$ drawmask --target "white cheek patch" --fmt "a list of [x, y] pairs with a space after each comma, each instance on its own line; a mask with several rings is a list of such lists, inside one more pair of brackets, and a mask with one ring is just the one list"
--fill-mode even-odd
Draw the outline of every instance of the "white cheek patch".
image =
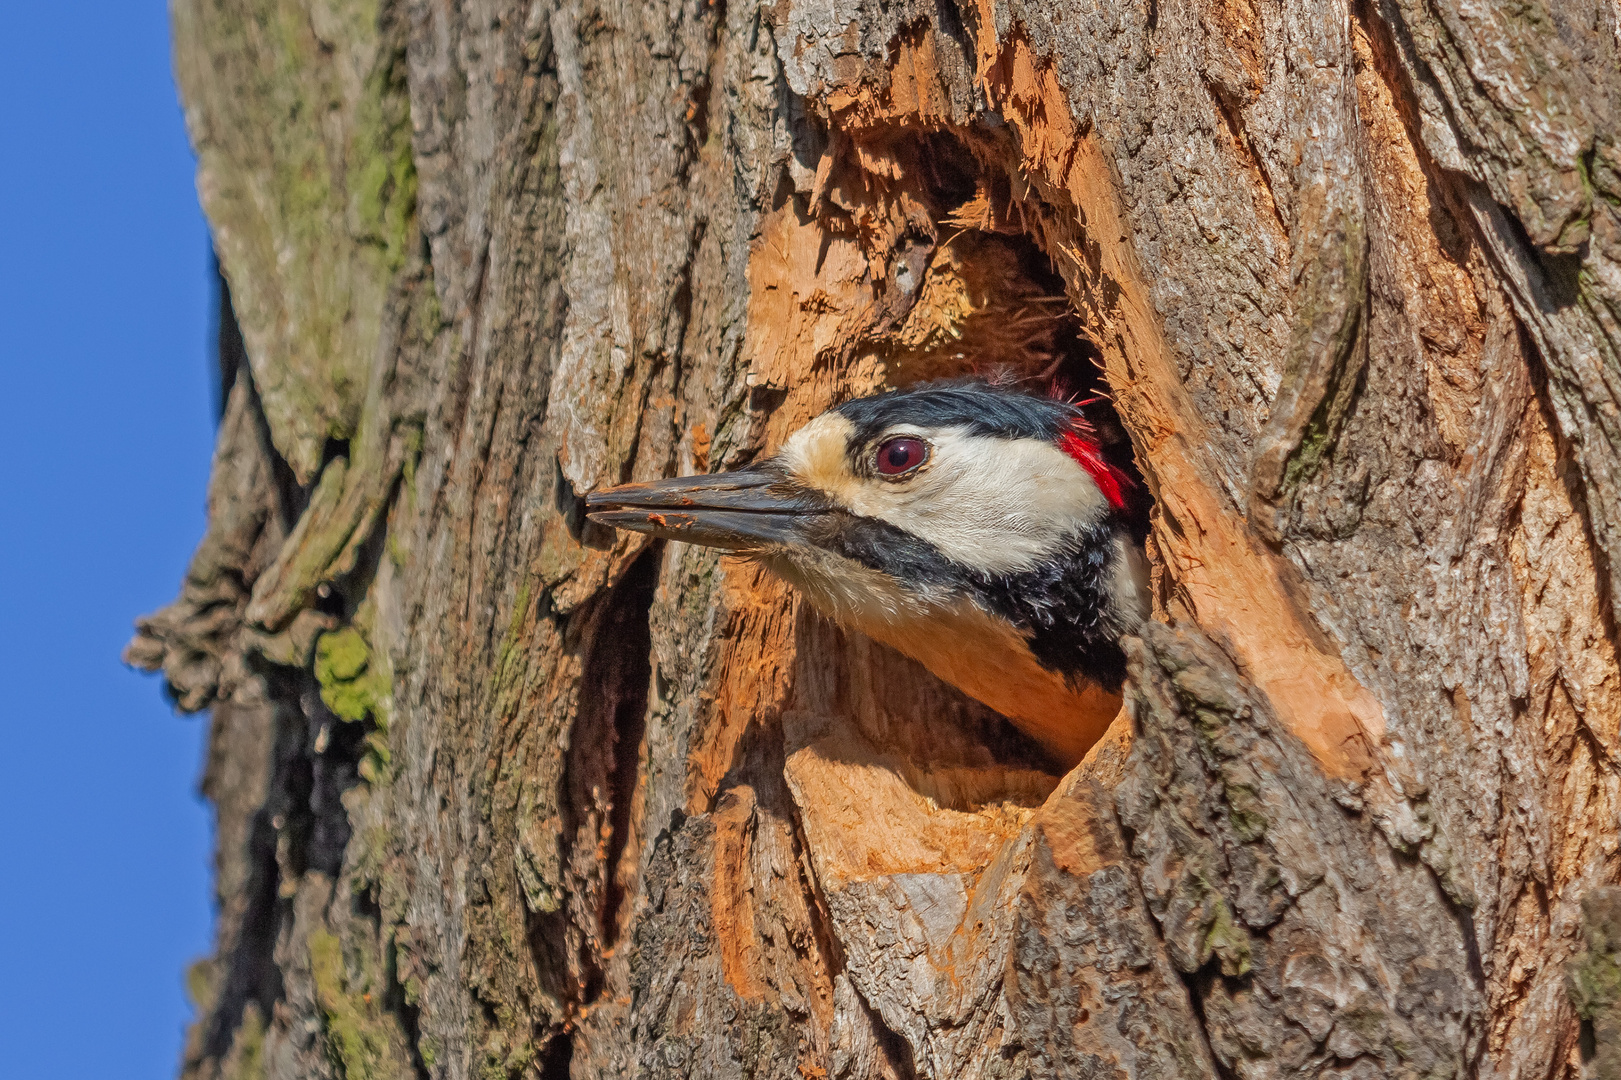
[[933, 444], [930, 461], [916, 476], [896, 482], [873, 479], [851, 485], [839, 497], [853, 513], [883, 520], [932, 544], [952, 561], [992, 574], [1016, 573], [1033, 569], [1078, 529], [1097, 523], [1108, 511], [1110, 505], [1083, 467], [1056, 447], [1037, 439], [1005, 439], [970, 434], [961, 429], [926, 432], [897, 427], [892, 434], [918, 434]]
[[827, 494], [854, 514], [883, 520], [932, 544], [950, 560], [993, 575], [1031, 570], [1079, 528], [1096, 523], [1110, 509], [1107, 500], [1082, 466], [1054, 445], [1038, 439], [1007, 439], [971, 434], [963, 429], [928, 430], [899, 424], [884, 434], [915, 434], [932, 444], [930, 460], [916, 475], [896, 480], [856, 475], [849, 466], [848, 443], [853, 430], [850, 421], [838, 413], [825, 413], [801, 428], [783, 444], [780, 459], [797, 481]]

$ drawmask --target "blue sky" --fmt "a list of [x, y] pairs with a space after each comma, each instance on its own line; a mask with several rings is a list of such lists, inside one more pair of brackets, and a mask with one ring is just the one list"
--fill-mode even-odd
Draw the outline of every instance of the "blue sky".
[[126, 670], [118, 658], [134, 617], [169, 602], [203, 529], [205, 486], [213, 436], [208, 235], [194, 196], [193, 166], [170, 73], [167, 16], [162, 0], [101, 0], [71, 5], [8, 4], [0, 49], [0, 93], [9, 133], [0, 184], [6, 227], [0, 242], [0, 294], [6, 299], [7, 325], [0, 340], [0, 602], [0, 738], [5, 751], [0, 813], [0, 1072], [9, 1077], [142, 1079], [174, 1076], [187, 1018], [182, 968], [208, 948], [211, 921], [210, 816], [195, 792], [203, 746], [204, 720], [173, 715], [155, 679]]

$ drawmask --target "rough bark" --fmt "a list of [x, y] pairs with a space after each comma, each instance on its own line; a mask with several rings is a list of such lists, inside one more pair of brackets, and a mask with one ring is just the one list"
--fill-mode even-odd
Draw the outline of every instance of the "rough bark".
[[[174, 0], [176, 67], [243, 352], [224, 404], [205, 537], [175, 605], [141, 621], [130, 660], [162, 672], [179, 706], [211, 715], [206, 791], [218, 810], [218, 951], [192, 972], [198, 1005], [185, 1077], [1194, 1077], [1375, 1076], [1533, 1078], [1620, 1075], [1621, 686], [1615, 608], [1621, 575], [1621, 12], [1605, 2], [1342, 0], [889, 0], [669, 0]], [[831, 402], [878, 387], [985, 369], [1100, 381], [1151, 493], [1156, 622], [1129, 643], [1128, 709], [1083, 765], [1062, 778], [1007, 724], [892, 652], [828, 626], [750, 564], [596, 530], [579, 501], [594, 486], [746, 463]]]

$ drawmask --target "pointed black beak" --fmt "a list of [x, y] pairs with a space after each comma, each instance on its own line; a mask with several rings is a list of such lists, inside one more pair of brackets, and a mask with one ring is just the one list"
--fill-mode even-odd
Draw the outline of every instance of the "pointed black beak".
[[826, 499], [790, 481], [778, 470], [759, 466], [728, 472], [625, 485], [586, 495], [586, 515], [597, 523], [687, 543], [745, 552], [807, 542], [807, 527], [829, 508]]

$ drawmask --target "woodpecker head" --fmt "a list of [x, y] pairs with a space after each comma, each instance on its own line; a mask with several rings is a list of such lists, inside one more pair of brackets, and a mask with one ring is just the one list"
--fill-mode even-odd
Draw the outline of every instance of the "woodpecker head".
[[1123, 517], [1130, 480], [1105, 460], [1078, 408], [1068, 402], [1003, 390], [976, 382], [955, 382], [852, 400], [817, 417], [791, 436], [775, 457], [736, 471], [618, 487], [587, 496], [587, 515], [604, 524], [758, 558], [840, 624], [887, 643], [1008, 717], [1067, 765], [1079, 760], [1118, 712], [1125, 663], [1118, 639], [1136, 628], [1146, 613], [1143, 560]]

